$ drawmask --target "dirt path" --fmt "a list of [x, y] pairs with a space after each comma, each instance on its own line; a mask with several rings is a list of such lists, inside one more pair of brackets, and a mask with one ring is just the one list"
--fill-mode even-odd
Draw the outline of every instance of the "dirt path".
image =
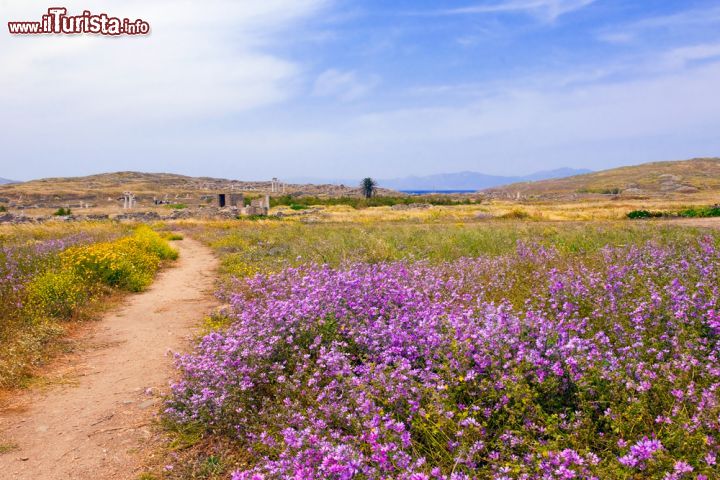
[[131, 296], [121, 306], [106, 314], [89, 339], [92, 348], [79, 358], [77, 384], [26, 393], [12, 408], [0, 413], [0, 430], [3, 442], [13, 442], [18, 448], [0, 456], [0, 479], [60, 480], [73, 479], [134, 479], [140, 473], [136, 470], [148, 453], [144, 445], [151, 436], [151, 423], [159, 409], [160, 393], [166, 391], [169, 378], [173, 376], [172, 359], [165, 354], [170, 350], [185, 350], [195, 325], [216, 304], [211, 294], [216, 264], [216, 260], [209, 250], [196, 241], [187, 239], [176, 243], [181, 255], [175, 266], [160, 273], [153, 286], [143, 293]]

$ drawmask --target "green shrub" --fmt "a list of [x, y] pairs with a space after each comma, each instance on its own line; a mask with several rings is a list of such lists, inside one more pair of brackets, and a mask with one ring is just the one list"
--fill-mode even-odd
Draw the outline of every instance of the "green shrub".
[[170, 205], [165, 205], [166, 208], [170, 209], [179, 210], [186, 209], [189, 207], [185, 204], [168, 204]]
[[720, 206], [714, 206], [712, 207], [708, 207], [692, 208], [679, 212], [680, 217], [693, 218], [699, 218], [720, 217]]
[[308, 206], [296, 204], [292, 204], [291, 206], [290, 204], [290, 209], [297, 211], [304, 210], [308, 209], [309, 207]]
[[502, 215], [498, 218], [507, 219], [526, 219], [530, 217], [530, 216], [526, 211], [519, 209], [515, 209], [511, 211]]
[[665, 215], [661, 212], [653, 212], [645, 210], [635, 210], [628, 213], [627, 217], [631, 219], [638, 219], [655, 218], [659, 218]]
[[677, 216], [685, 218], [701, 218], [720, 217], [720, 206], [714, 206], [710, 207], [703, 207], [691, 208], [676, 212], [669, 213], [667, 212], [653, 212], [645, 210], [638, 210], [632, 211], [627, 214], [628, 218], [633, 219], [656, 218], [670, 216]]
[[66, 209], [62, 207], [52, 214], [55, 216], [68, 216], [72, 214], [72, 212], [70, 208], [68, 208]]

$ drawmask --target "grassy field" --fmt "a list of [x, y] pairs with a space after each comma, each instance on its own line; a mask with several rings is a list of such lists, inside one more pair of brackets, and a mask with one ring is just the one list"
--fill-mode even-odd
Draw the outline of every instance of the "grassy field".
[[549, 221], [549, 211], [562, 212], [563, 205], [531, 206], [497, 202], [491, 205], [459, 205], [407, 210], [326, 206], [308, 216], [216, 221], [188, 220], [150, 226], [109, 222], [54, 223], [0, 227], [0, 314], [0, 380], [4, 388], [22, 385], [58, 346], [68, 327], [94, 317], [100, 300], [115, 292], [143, 290], [163, 263], [176, 257], [167, 240], [190, 236], [208, 244], [221, 260], [217, 293], [224, 306], [207, 319], [194, 351], [178, 358], [179, 377], [164, 407], [163, 424], [171, 436], [163, 464], [139, 478], [256, 480], [261, 478], [506, 479], [718, 479], [720, 351], [720, 231], [676, 224], [663, 220], [631, 221], [627, 219]]
[[[607, 245], [620, 246], [652, 240], [663, 242], [696, 236], [699, 230], [681, 228], [662, 222], [552, 222], [513, 220], [468, 223], [437, 220], [433, 222], [404, 222], [391, 216], [384, 210], [373, 215], [385, 215], [385, 223], [369, 222], [365, 211], [343, 212], [341, 217], [354, 220], [310, 224], [294, 221], [257, 221], [181, 222], [177, 226], [209, 244], [221, 257], [223, 275], [244, 277], [257, 273], [269, 273], [310, 263], [321, 263], [333, 266], [356, 262], [375, 263], [402, 260], [423, 260], [438, 262], [482, 255], [498, 255], [513, 252], [521, 241], [556, 247], [562, 252], [573, 253], [593, 252]], [[462, 207], [452, 207], [462, 212]]]
[[[355, 209], [349, 206], [314, 206], [310, 212], [294, 211], [289, 206], [279, 206], [272, 209], [271, 214], [281, 212], [291, 218], [302, 219], [306, 222], [333, 223], [386, 223], [390, 222], [411, 223], [440, 223], [457, 222], [474, 223], [498, 220], [559, 221], [590, 221], [625, 220], [629, 211], [640, 210], [661, 211], [671, 213], [680, 212], [687, 209], [708, 207], [718, 202], [719, 196], [712, 194], [701, 194], [674, 198], [632, 199], [619, 197], [589, 200], [546, 201], [538, 200], [517, 201], [485, 200], [478, 204], [448, 206], [438, 205], [425, 209], [394, 209], [388, 206]], [[422, 198], [414, 200], [422, 203]]]
[[717, 398], [718, 292], [720, 236], [711, 230], [679, 227], [661, 222], [549, 222], [518, 220], [479, 222], [400, 220], [386, 210], [375, 211], [384, 221], [372, 222], [363, 211], [340, 211], [343, 221], [308, 223], [289, 221], [184, 222], [181, 229], [211, 246], [222, 259], [222, 281], [217, 294], [227, 303], [223, 313], [212, 318], [196, 351], [178, 360], [183, 380], [176, 384], [166, 412], [167, 427], [175, 433], [170, 466], [156, 476], [173, 479], [340, 478], [454, 479], [485, 478], [529, 479], [582, 478], [617, 479], [714, 478], [718, 476]]

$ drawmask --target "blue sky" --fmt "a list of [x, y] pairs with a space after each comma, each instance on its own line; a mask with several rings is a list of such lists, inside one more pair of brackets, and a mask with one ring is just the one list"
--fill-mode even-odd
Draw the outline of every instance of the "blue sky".
[[[181, 3], [168, 0], [128, 0], [111, 7], [99, 0], [69, 0], [64, 4], [73, 13], [86, 9], [150, 21], [153, 34], [143, 38], [53, 37], [15, 37], [0, 33], [0, 177], [23, 179], [125, 170], [162, 171], [243, 179], [310, 177], [347, 178], [370, 175], [382, 178], [468, 170], [509, 175], [567, 166], [600, 169], [649, 161], [720, 155], [720, 5], [717, 1], [579, 0], [354, 1], [346, 0], [211, 0]], [[0, 0], [1, 21], [38, 19], [48, 5], [32, 0]]]

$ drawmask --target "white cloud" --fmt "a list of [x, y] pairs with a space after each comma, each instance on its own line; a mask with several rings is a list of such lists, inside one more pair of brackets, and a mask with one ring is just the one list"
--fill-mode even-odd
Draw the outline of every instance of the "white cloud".
[[350, 101], [358, 99], [366, 95], [379, 84], [380, 80], [378, 76], [370, 76], [366, 78], [362, 78], [354, 71], [341, 71], [334, 69], [329, 69], [320, 74], [317, 78], [314, 85], [313, 94], [320, 97], [335, 97], [345, 101]]
[[709, 44], [701, 44], [675, 48], [663, 54], [662, 57], [664, 66], [669, 69], [677, 69], [685, 67], [692, 62], [707, 61], [720, 58], [720, 43], [711, 43]]
[[443, 10], [437, 13], [448, 15], [473, 14], [512, 13], [523, 14], [528, 14], [542, 18], [549, 21], [553, 21], [563, 15], [588, 6], [597, 0], [506, 0], [501, 2], [485, 3], [465, 7]]
[[490, 173], [505, 174], [571, 165], [600, 169], [621, 164], [712, 155], [720, 153], [720, 139], [715, 135], [720, 126], [720, 98], [715, 93], [720, 80], [720, 61], [674, 70], [668, 70], [640, 78], [569, 85], [561, 89], [551, 80], [542, 85], [532, 78], [505, 88], [496, 85], [482, 96], [469, 96], [465, 102], [456, 102], [454, 90], [441, 88], [407, 107], [370, 111], [353, 115], [341, 108], [300, 128], [295, 124], [247, 132], [244, 137], [226, 136], [212, 142], [232, 151], [255, 153], [260, 149], [273, 158], [298, 158], [297, 166], [287, 165], [284, 175], [301, 175], [310, 171], [322, 171], [328, 176], [403, 176], [409, 173], [436, 173], [471, 169]]
[[[151, 118], [162, 119], [203, 115], [221, 116], [279, 102], [292, 95], [301, 73], [300, 66], [273, 53], [273, 48], [282, 36], [278, 34], [320, 11], [330, 0], [207, 0], [203, 2], [150, 1], [130, 0], [111, 5], [99, 0], [68, 0], [64, 4], [72, 15], [87, 10], [131, 18], [142, 18], [151, 23], [152, 33], [147, 37], [47, 36], [28, 37], [0, 35], [0, 108], [5, 116], [27, 117], [28, 121], [55, 112], [78, 123], [87, 118], [99, 119], [126, 116], [129, 121]], [[39, 20], [44, 9], [23, 0], [6, 0], [3, 4], [4, 17], [10, 20]]]

